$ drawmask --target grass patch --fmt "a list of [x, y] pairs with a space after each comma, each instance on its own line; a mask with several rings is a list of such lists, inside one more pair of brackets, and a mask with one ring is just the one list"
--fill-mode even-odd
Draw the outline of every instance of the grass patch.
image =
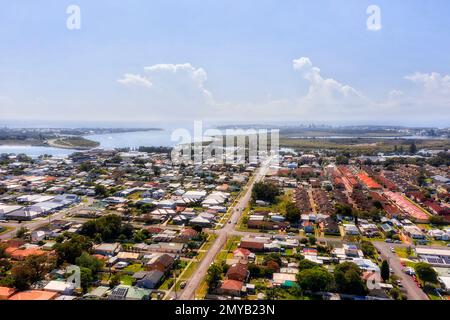
[[400, 258], [407, 259], [412, 256], [414, 256], [414, 251], [413, 253], [412, 249], [409, 255], [407, 251], [407, 248], [399, 247], [395, 247], [394, 249], [396, 254], [397, 254]]
[[14, 228], [8, 227], [0, 227], [0, 235], [4, 234], [12, 230]]
[[123, 271], [128, 272], [134, 273], [139, 272], [144, 270], [143, 266], [140, 264], [134, 264], [130, 265], [123, 269]]
[[128, 275], [122, 275], [120, 278], [120, 280], [121, 284], [126, 285], [130, 285], [130, 286], [134, 284], [135, 280], [132, 276]]

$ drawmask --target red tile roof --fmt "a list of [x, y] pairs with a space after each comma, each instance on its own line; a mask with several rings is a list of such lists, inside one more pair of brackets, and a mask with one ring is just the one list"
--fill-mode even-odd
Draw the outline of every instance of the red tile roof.
[[8, 299], [11, 295], [15, 293], [17, 291], [13, 288], [5, 287], [0, 287], [0, 300], [4, 300]]
[[59, 295], [55, 292], [51, 292], [39, 290], [31, 290], [27, 291], [21, 292], [15, 294], [8, 299], [9, 300], [52, 300], [58, 296]]
[[222, 283], [220, 288], [224, 290], [228, 290], [239, 291], [241, 290], [243, 286], [243, 282], [242, 281], [232, 280], [224, 280]]

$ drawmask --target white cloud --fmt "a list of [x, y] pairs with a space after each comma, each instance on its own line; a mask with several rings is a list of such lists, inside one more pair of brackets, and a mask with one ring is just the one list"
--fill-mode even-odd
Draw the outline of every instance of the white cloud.
[[126, 85], [134, 85], [141, 86], [149, 88], [152, 87], [152, 82], [147, 79], [146, 78], [136, 74], [126, 73], [121, 79], [117, 80], [120, 83]]
[[119, 82], [126, 85], [146, 87], [143, 98], [131, 104], [130, 108], [137, 108], [138, 114], [149, 115], [153, 118], [167, 119], [168, 117], [184, 120], [199, 119], [232, 120], [264, 120], [328, 121], [333, 122], [372, 121], [418, 119], [418, 120], [435, 118], [434, 111], [449, 115], [448, 103], [450, 99], [450, 76], [443, 76], [438, 73], [415, 73], [404, 78], [415, 85], [414, 89], [390, 90], [384, 99], [373, 100], [353, 86], [325, 76], [320, 68], [314, 65], [309, 57], [301, 57], [292, 61], [292, 67], [306, 83], [306, 94], [289, 99], [281, 97], [267, 97], [258, 102], [245, 102], [233, 103], [226, 101], [217, 101], [212, 93], [207, 87], [208, 76], [206, 71], [189, 63], [177, 64], [157, 64], [145, 67], [142, 74], [125, 74]]
[[405, 76], [405, 79], [410, 81], [416, 84], [422, 85], [425, 90], [429, 92], [440, 93], [438, 94], [449, 95], [450, 93], [450, 76], [448, 75], [443, 76], [439, 73], [435, 72], [429, 73], [423, 73], [417, 72], [411, 75]]
[[343, 84], [336, 80], [331, 78], [326, 78], [322, 76], [320, 68], [314, 66], [309, 57], [303, 57], [293, 60], [293, 68], [301, 74], [308, 84], [308, 90], [305, 96], [299, 97], [295, 112], [308, 119], [330, 118], [341, 118], [350, 114], [354, 116], [360, 116], [363, 109], [367, 110], [373, 107], [372, 102], [360, 92], [351, 86]]

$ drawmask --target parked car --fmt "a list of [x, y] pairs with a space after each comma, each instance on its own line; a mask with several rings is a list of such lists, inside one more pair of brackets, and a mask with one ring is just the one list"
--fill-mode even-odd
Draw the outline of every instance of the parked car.
[[184, 281], [180, 283], [180, 288], [183, 289], [186, 287], [187, 282], [185, 281]]

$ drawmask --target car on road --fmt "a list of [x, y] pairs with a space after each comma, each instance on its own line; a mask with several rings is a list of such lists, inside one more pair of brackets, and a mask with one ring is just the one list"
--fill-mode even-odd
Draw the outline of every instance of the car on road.
[[390, 251], [393, 253], [395, 253], [395, 249], [392, 247], [391, 246]]
[[405, 273], [409, 275], [414, 277], [415, 273], [414, 269], [410, 267], [406, 267], [404, 270]]
[[183, 289], [186, 287], [187, 282], [185, 281], [184, 281], [180, 283], [180, 288]]
[[392, 243], [393, 241], [393, 240], [388, 238], [388, 239], [385, 240], [386, 243]]

